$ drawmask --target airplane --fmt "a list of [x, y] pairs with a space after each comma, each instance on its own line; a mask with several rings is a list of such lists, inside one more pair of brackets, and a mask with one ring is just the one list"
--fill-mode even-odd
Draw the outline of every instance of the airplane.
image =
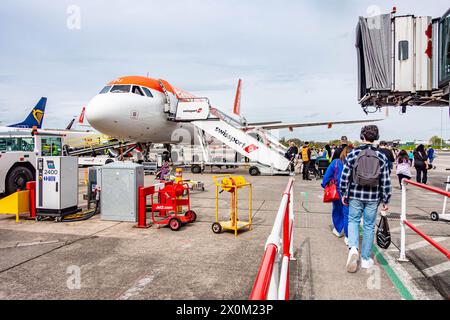
[[[176, 106], [179, 101], [193, 99], [200, 99], [191, 94], [175, 87], [165, 80], [139, 76], [124, 76], [109, 82], [88, 104], [86, 108], [86, 116], [92, 127], [101, 132], [112, 137], [144, 143], [151, 143], [174, 144], [178, 143], [177, 136], [173, 137], [173, 132], [178, 129], [185, 129], [193, 133], [193, 125], [188, 122], [171, 121], [168, 117], [168, 113], [176, 113]], [[240, 115], [241, 79], [238, 85], [236, 97], [234, 104], [233, 113], [240, 120], [235, 120], [243, 131], [262, 130], [288, 129], [292, 131], [295, 128], [317, 126], [325, 126], [329, 128], [337, 124], [348, 124], [374, 122], [383, 119], [363, 120], [331, 121], [311, 123], [292, 123], [284, 124], [279, 121], [260, 123], [249, 123]], [[217, 109], [222, 114], [226, 114]]]
[[6, 127], [19, 128], [26, 128], [30, 129], [34, 127], [38, 128], [36, 129], [41, 129], [44, 118], [45, 113], [45, 109], [47, 101], [47, 97], [42, 97], [36, 105], [32, 110], [26, 119], [22, 122], [14, 124], [8, 126]]
[[45, 113], [45, 109], [47, 101], [47, 97], [42, 97], [30, 113], [26, 119], [22, 122], [6, 126], [0, 126], [0, 132], [30, 132], [35, 129], [39, 129], [40, 133], [45, 133], [56, 134], [64, 136], [63, 142], [69, 149], [80, 148], [90, 145], [105, 143], [111, 139], [103, 134], [95, 131], [86, 123], [84, 113], [85, 115], [85, 108], [83, 108], [77, 122], [77, 126], [86, 128], [86, 130], [76, 130], [72, 128], [76, 118], [73, 119], [65, 129], [54, 129], [42, 128]]

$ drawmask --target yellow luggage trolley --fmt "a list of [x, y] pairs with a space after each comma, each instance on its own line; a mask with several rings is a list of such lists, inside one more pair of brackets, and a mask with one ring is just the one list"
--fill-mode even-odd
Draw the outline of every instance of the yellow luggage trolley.
[[[244, 177], [240, 176], [223, 175], [213, 176], [216, 187], [216, 222], [213, 223], [212, 227], [212, 231], [217, 234], [221, 233], [225, 230], [229, 230], [234, 231], [236, 237], [238, 234], [238, 230], [246, 228], [251, 231], [252, 223], [252, 184], [246, 181]], [[238, 190], [246, 187], [248, 188], [248, 221], [243, 221], [238, 219]], [[227, 221], [219, 221], [219, 194], [225, 191], [230, 193], [230, 219]], [[219, 189], [223, 189], [220, 192]]]

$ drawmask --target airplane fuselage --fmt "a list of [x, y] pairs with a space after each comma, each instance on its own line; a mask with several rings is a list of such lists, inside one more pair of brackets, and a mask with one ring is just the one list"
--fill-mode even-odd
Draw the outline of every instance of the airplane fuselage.
[[180, 137], [192, 136], [193, 126], [187, 123], [178, 123], [168, 120], [168, 115], [165, 111], [166, 103], [168, 99], [172, 105], [176, 105], [180, 90], [172, 88], [166, 81], [163, 89], [160, 82], [154, 79], [142, 77], [123, 77], [111, 82], [96, 96], [88, 103], [86, 110], [86, 116], [92, 127], [101, 132], [115, 138], [140, 142], [163, 143], [169, 143], [180, 142]]

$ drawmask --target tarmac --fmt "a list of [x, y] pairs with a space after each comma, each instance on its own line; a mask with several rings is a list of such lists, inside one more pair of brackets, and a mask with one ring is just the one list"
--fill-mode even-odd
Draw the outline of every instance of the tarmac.
[[[23, 215], [20, 222], [16, 223], [13, 216], [0, 216], [0, 299], [194, 299], [248, 299], [263, 255], [265, 243], [270, 233], [281, 198], [289, 177], [283, 176], [249, 177], [242, 168], [234, 171], [221, 171], [244, 175], [253, 185], [253, 230], [241, 232], [237, 238], [231, 233], [214, 234], [210, 228], [214, 221], [215, 189], [211, 172], [195, 176], [185, 171], [184, 177], [203, 181], [207, 191], [192, 193], [192, 208], [198, 215], [198, 221], [184, 226], [176, 233], [167, 227], [142, 229], [134, 228], [134, 223], [102, 221], [100, 215], [86, 221], [66, 223], [28, 220]], [[294, 243], [296, 260], [291, 262], [290, 297], [298, 300], [349, 299], [390, 300], [407, 299], [448, 299], [450, 295], [450, 269], [448, 259], [409, 230], [407, 240], [409, 262], [398, 263], [400, 195], [395, 175], [393, 175], [394, 194], [392, 199], [390, 220], [393, 243], [388, 250], [375, 249], [376, 266], [369, 271], [361, 270], [354, 274], [347, 273], [345, 267], [348, 252], [343, 240], [335, 237], [331, 232], [331, 205], [323, 203], [320, 181], [303, 181], [297, 175], [294, 189], [295, 208]], [[429, 213], [442, 207], [443, 198], [408, 187], [408, 219], [414, 224], [445, 247], [450, 248], [450, 223], [430, 221]], [[447, 176], [445, 168], [450, 166], [450, 156], [442, 155], [436, 159], [437, 169], [430, 172], [430, 184], [443, 188]], [[229, 194], [225, 192], [220, 195], [221, 218], [227, 219]], [[81, 195], [87, 190], [84, 184], [84, 169], [80, 169], [80, 205], [85, 205]], [[246, 218], [246, 193], [242, 192], [240, 206], [242, 221]], [[154, 183], [154, 176], [146, 176], [146, 186]]]

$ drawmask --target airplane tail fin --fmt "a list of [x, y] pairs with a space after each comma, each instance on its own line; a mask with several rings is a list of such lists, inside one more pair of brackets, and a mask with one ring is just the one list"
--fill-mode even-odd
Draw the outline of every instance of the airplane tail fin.
[[240, 112], [241, 94], [241, 88], [242, 80], [240, 79], [239, 78], [237, 90], [236, 93], [236, 95], [234, 103], [233, 112], [234, 114], [240, 117]]
[[39, 129], [41, 129], [44, 118], [46, 103], [47, 103], [47, 99], [46, 97], [42, 97], [33, 109], [28, 116], [23, 122], [11, 125], [9, 127], [31, 128], [35, 127]]
[[90, 124], [86, 123], [85, 118], [85, 109], [87, 108], [83, 107], [82, 110], [82, 111], [78, 119], [78, 125], [81, 126], [90, 126], [88, 125]]

